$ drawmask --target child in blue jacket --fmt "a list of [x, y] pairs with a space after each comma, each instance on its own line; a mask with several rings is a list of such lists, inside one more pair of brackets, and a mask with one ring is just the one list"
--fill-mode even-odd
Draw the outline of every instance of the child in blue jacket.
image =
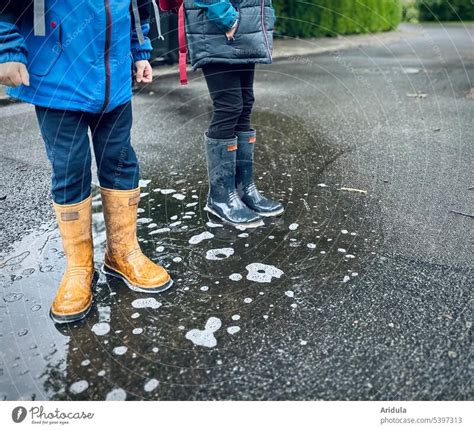
[[[0, 83], [9, 86], [8, 94], [12, 97], [35, 105], [38, 122], [52, 168], [52, 187], [53, 203], [67, 261], [66, 269], [50, 311], [53, 321], [60, 323], [74, 321], [84, 317], [90, 309], [93, 298], [93, 284], [95, 279], [91, 222], [91, 157], [88, 134], [90, 130], [98, 169], [107, 234], [107, 245], [103, 269], [107, 273], [120, 278], [132, 289], [149, 293], [162, 291], [170, 287], [172, 282], [166, 270], [151, 261], [141, 252], [136, 235], [137, 206], [140, 198], [138, 162], [130, 141], [132, 118], [131, 98], [132, 94], [132, 60], [135, 67], [137, 82], [152, 82], [152, 72], [149, 62], [151, 43], [146, 36], [149, 29], [150, 0], [12, 0], [0, 9]], [[132, 22], [137, 24], [131, 32]]]
[[225, 222], [235, 226], [255, 227], [263, 224], [262, 217], [276, 216], [282, 214], [284, 209], [281, 203], [265, 197], [259, 192], [254, 181], [254, 150], [256, 146], [256, 132], [251, 126], [251, 114], [254, 101], [253, 84], [256, 64], [260, 63], [267, 64], [272, 62], [272, 40], [275, 17], [271, 0], [185, 0], [186, 22], [186, 33], [191, 62], [194, 69], [202, 68], [213, 104], [213, 116], [205, 136], [209, 181], [209, 194], [205, 209]]

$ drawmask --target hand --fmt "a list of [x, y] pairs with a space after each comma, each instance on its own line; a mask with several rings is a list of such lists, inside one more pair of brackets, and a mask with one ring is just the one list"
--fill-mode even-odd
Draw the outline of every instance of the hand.
[[0, 84], [12, 87], [16, 87], [22, 84], [28, 86], [30, 85], [29, 79], [29, 75], [25, 64], [18, 62], [8, 62], [0, 64]]
[[237, 21], [230, 30], [226, 32], [227, 39], [230, 40], [234, 40], [234, 36], [237, 28]]
[[152, 68], [148, 60], [140, 60], [135, 62], [136, 74], [136, 81], [139, 83], [143, 82], [144, 83], [151, 83], [152, 81], [153, 73]]

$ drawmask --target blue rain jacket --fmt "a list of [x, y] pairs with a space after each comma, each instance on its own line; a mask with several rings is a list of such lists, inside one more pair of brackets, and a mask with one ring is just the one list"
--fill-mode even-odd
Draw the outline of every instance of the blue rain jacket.
[[149, 59], [152, 47], [147, 35], [149, 30], [150, 0], [138, 0], [139, 22], [145, 38], [140, 46], [135, 28], [130, 0], [40, 0], [44, 5], [43, 23], [45, 32], [45, 36], [36, 36], [34, 30], [34, 2], [30, 0], [13, 0], [0, 13], [0, 63], [15, 61], [25, 63], [30, 75], [30, 87], [22, 85], [16, 88], [10, 88], [6, 91], [11, 97], [43, 107], [96, 113], [104, 111], [108, 112], [130, 100], [132, 95], [132, 61]]

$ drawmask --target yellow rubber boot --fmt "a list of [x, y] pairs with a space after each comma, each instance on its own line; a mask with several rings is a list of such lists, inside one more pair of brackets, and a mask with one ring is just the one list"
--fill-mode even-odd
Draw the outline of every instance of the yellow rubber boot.
[[136, 236], [137, 218], [137, 210], [140, 197], [140, 188], [129, 190], [114, 190], [101, 188], [103, 211], [106, 225], [107, 243], [103, 269], [105, 273], [122, 279], [130, 289], [141, 292], [154, 293], [161, 292], [171, 287], [173, 282], [165, 269], [152, 261], [142, 253]]
[[85, 317], [91, 308], [93, 299], [94, 265], [93, 261], [92, 218], [92, 199], [90, 197], [76, 204], [66, 205], [53, 204], [67, 262], [66, 269], [50, 311], [51, 318], [57, 323], [67, 323], [76, 321]]

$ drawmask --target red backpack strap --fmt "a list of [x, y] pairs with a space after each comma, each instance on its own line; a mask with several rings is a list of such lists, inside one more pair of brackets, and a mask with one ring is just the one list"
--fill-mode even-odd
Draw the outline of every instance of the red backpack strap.
[[179, 8], [178, 17], [178, 30], [179, 52], [179, 69], [180, 79], [181, 85], [187, 85], [188, 81], [186, 68], [187, 50], [185, 30], [184, 0]]

